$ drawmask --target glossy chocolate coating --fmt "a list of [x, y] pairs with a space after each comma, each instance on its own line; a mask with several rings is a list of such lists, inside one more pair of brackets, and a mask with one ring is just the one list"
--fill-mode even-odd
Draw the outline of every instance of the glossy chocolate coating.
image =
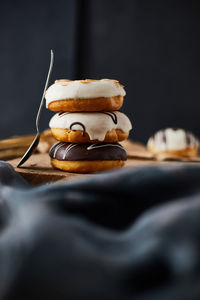
[[88, 143], [82, 144], [75, 144], [69, 143], [59, 142], [52, 147], [49, 152], [50, 157], [58, 160], [69, 161], [85, 161], [108, 160], [123, 160], [123, 161], [127, 159], [126, 155], [126, 151], [124, 149], [120, 144], [116, 143], [102, 143], [92, 144]]

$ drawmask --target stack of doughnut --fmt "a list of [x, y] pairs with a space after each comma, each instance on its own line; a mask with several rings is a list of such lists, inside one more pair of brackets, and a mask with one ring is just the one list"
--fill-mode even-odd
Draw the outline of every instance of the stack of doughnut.
[[51, 110], [57, 112], [51, 119], [49, 124], [52, 134], [58, 142], [51, 148], [49, 153], [53, 167], [70, 172], [84, 173], [97, 172], [115, 168], [122, 167], [126, 159], [126, 152], [119, 142], [128, 138], [129, 132], [132, 128], [131, 123], [126, 115], [118, 111], [122, 106], [125, 93], [123, 86], [116, 80], [105, 79], [97, 80], [85, 79], [87, 80], [72, 80], [63, 79], [61, 80], [56, 80], [54, 84], [50, 86], [46, 92], [46, 107]]

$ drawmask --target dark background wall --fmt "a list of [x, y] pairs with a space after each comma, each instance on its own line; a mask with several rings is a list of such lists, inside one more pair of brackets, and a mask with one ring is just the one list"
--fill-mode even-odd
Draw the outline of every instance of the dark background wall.
[[[200, 90], [199, 86], [200, 78], [200, 1], [193, 1], [103, 0], [80, 1], [76, 0], [38, 1], [13, 1], [9, 0], [1, 3], [0, 12], [0, 76], [1, 98], [0, 127], [0, 138], [7, 136], [34, 132], [34, 122], [45, 80], [49, 62], [49, 50], [54, 48], [55, 56], [55, 63], [51, 82], [59, 78], [112, 78], [117, 79], [124, 84], [127, 92], [123, 109], [132, 120], [134, 131], [132, 137], [138, 140], [145, 141], [155, 131], [162, 127], [173, 126], [190, 129], [200, 136], [199, 118], [200, 104], [199, 100]], [[47, 127], [51, 113], [44, 110], [42, 118], [42, 129]]]
[[[76, 50], [77, 22], [78, 16], [77, 1], [70, 0], [46, 1], [21, 1], [9, 0], [0, 2], [0, 78], [1, 101], [0, 122], [0, 138], [14, 135], [27, 134], [35, 131], [35, 121], [36, 115], [41, 98], [48, 70], [50, 57], [50, 49], [53, 49], [55, 53], [55, 62], [51, 80], [52, 83], [56, 78], [74, 78], [75, 72], [77, 55]], [[44, 108], [44, 111], [41, 120], [43, 130], [48, 127], [49, 118], [52, 114]]]

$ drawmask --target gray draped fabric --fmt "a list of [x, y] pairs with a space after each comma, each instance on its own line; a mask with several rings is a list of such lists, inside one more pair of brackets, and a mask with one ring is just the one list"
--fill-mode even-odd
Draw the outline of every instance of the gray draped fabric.
[[162, 167], [135, 169], [125, 169], [103, 173], [79, 180], [75, 180], [61, 184], [45, 185], [34, 188], [28, 185], [12, 168], [8, 163], [0, 162], [0, 219], [1, 223], [0, 240], [0, 299], [12, 300], [17, 299], [29, 299], [110, 300], [149, 299], [158, 300], [162, 299], [171, 300], [198, 300], [200, 296], [199, 278], [200, 274], [200, 223], [199, 219], [200, 211], [200, 167]]

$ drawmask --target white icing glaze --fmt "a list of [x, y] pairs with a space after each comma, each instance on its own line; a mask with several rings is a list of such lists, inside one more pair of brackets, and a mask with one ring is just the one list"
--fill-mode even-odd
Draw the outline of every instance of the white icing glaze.
[[87, 148], [88, 151], [91, 150], [98, 148], [109, 147], [117, 147], [125, 151], [125, 149], [119, 144], [115, 144], [110, 143], [106, 144], [102, 144], [104, 145], [100, 144], [92, 144], [88, 147]]
[[180, 129], [166, 128], [168, 129], [158, 131], [156, 134], [149, 139], [147, 145], [149, 148], [153, 147], [157, 149], [156, 150], [160, 151], [171, 150], [180, 150], [184, 149], [188, 147], [197, 147], [199, 146], [199, 142], [197, 138], [190, 132]]
[[[124, 132], [129, 132], [132, 128], [131, 122], [127, 116], [119, 111], [114, 112], [117, 118], [117, 124], [114, 123], [112, 118], [108, 115], [101, 112], [70, 112], [62, 113], [60, 116], [59, 113], [55, 114], [51, 119], [49, 125], [50, 128], [70, 129], [71, 124], [75, 122], [81, 122], [85, 126], [85, 130], [88, 134], [91, 140], [96, 140], [103, 141], [107, 132], [116, 129], [120, 129]], [[74, 130], [83, 130], [82, 126], [78, 124], [74, 124], [72, 128]]]
[[100, 80], [84, 81], [85, 80], [65, 81], [57, 81], [47, 89], [45, 96], [46, 100], [46, 106], [48, 109], [48, 104], [52, 102], [57, 100], [68, 99], [77, 99], [77, 98], [81, 99], [92, 98], [105, 97], [124, 96], [126, 95], [124, 88], [117, 81], [105, 79]]

